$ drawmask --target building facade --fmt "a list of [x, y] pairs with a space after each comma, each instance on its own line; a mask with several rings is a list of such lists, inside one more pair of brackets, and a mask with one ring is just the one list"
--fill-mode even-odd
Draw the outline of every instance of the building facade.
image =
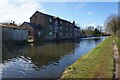
[[76, 22], [72, 23], [66, 20], [62, 19], [61, 18], [46, 14], [42, 13], [38, 11], [36, 11], [30, 18], [30, 23], [35, 23], [33, 24], [39, 25], [40, 24], [43, 28], [44, 26], [45, 32], [45, 34], [44, 39], [47, 40], [54, 40], [58, 39], [58, 40], [62, 39], [66, 39], [79, 38], [80, 36], [80, 28], [76, 26], [75, 27], [75, 23]]

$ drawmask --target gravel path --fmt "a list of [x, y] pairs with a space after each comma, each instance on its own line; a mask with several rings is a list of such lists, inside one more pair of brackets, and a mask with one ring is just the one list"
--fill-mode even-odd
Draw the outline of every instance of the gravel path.
[[115, 67], [114, 78], [116, 78], [120, 80], [120, 58], [118, 53], [118, 49], [114, 40], [113, 41], [113, 55], [115, 63]]

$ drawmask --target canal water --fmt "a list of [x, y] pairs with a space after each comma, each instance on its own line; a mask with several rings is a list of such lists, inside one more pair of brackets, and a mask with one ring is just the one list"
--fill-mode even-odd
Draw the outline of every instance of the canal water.
[[2, 77], [5, 78], [57, 78], [61, 77], [62, 74], [66, 67], [73, 63], [79, 58], [83, 55], [85, 54], [92, 49], [102, 41], [105, 39], [102, 36], [101, 38], [95, 39], [83, 39], [75, 41], [69, 41], [49, 43], [37, 44], [33, 44], [14, 46], [8, 47], [4, 45], [3, 44], [2, 57], [2, 62], [0, 65], [1, 67], [2, 65]]

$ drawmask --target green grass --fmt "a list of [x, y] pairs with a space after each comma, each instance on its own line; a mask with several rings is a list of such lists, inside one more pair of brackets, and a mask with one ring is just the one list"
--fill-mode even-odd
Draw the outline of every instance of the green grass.
[[63, 74], [61, 78], [111, 78], [112, 80], [114, 73], [113, 75], [114, 69], [114, 65], [112, 46], [112, 37], [109, 37], [106, 39], [95, 48], [83, 56], [74, 63], [68, 67], [66, 69]]

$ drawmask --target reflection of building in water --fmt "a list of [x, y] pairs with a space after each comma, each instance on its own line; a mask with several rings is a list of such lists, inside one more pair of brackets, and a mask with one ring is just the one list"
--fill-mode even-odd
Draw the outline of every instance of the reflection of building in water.
[[21, 57], [19, 56], [24, 56], [23, 60], [25, 58], [29, 60], [30, 58], [30, 61], [34, 64], [39, 68], [43, 65], [48, 65], [50, 63], [57, 63], [59, 60], [60, 59], [65, 56], [72, 53], [73, 52], [74, 52], [76, 45], [76, 43], [72, 42], [64, 42], [62, 43], [56, 43], [58, 44], [54, 43], [50, 43], [43, 45], [39, 46], [41, 45], [36, 45], [30, 46], [32, 45], [26, 46], [22, 46], [12, 47], [12, 49], [8, 48], [7, 49], [4, 45], [3, 50], [3, 63], [8, 60], [10, 60], [14, 58]]

